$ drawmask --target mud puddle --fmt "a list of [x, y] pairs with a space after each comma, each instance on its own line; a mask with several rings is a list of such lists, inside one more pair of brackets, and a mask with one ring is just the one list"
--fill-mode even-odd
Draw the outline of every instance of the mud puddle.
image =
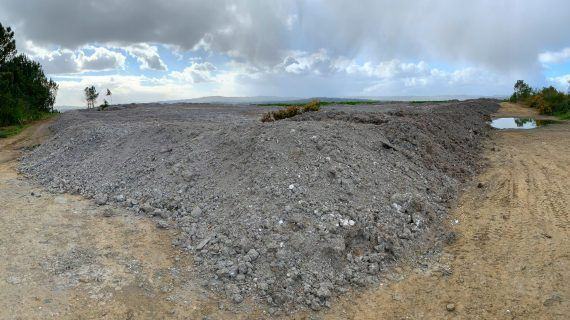
[[498, 129], [534, 129], [543, 126], [556, 123], [559, 121], [551, 120], [540, 120], [532, 118], [508, 117], [504, 117], [498, 118], [492, 120], [490, 124], [493, 128]]

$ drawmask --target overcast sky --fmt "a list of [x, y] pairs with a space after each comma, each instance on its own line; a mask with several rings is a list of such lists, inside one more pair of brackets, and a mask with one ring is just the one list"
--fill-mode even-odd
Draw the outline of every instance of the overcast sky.
[[83, 105], [82, 88], [93, 83], [100, 89], [109, 88], [114, 94], [113, 103], [154, 101], [215, 95], [234, 96], [256, 96], [260, 95], [306, 97], [316, 96], [477, 95], [509, 94], [515, 79], [525, 79], [534, 86], [553, 85], [565, 91], [570, 77], [570, 1], [566, 0], [414, 0], [290, 0], [98, 0], [0, 0], [0, 22], [15, 29], [18, 50], [41, 62], [47, 73], [61, 85], [56, 105]]

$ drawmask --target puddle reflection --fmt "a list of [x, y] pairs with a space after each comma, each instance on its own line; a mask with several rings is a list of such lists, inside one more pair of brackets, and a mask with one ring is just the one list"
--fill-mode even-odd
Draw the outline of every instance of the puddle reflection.
[[506, 118], [497, 118], [492, 120], [490, 124], [493, 128], [498, 129], [533, 129], [542, 126], [555, 123], [558, 121], [552, 120], [538, 120], [531, 118], [526, 118], [508, 117]]

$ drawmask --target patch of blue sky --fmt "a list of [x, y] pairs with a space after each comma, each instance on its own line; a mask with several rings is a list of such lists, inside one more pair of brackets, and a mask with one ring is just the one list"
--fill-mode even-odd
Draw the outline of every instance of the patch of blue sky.
[[570, 74], [570, 60], [562, 63], [552, 64], [545, 65], [543, 73], [546, 78], [550, 78], [562, 76]]

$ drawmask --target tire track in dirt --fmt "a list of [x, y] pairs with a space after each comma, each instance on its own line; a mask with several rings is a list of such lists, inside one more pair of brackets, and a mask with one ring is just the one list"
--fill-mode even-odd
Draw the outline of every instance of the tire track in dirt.
[[[454, 212], [450, 216], [450, 226], [459, 236], [456, 242], [444, 249], [443, 253], [425, 266], [407, 266], [397, 276], [392, 276], [379, 288], [352, 295], [333, 308], [325, 317], [329, 319], [566, 319], [570, 312], [570, 288], [567, 284], [570, 280], [570, 241], [568, 212], [570, 208], [570, 123], [566, 122], [532, 130], [495, 131], [486, 148], [487, 167], [463, 193]], [[511, 104], [504, 104], [499, 112], [500, 116], [534, 115], [534, 110]], [[477, 186], [480, 181], [483, 187]]]

